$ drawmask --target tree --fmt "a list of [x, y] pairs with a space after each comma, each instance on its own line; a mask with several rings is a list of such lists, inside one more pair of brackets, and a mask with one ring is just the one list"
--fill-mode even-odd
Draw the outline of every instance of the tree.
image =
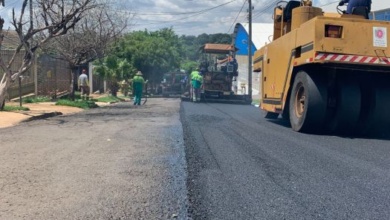
[[109, 1], [99, 0], [99, 4], [85, 15], [74, 29], [70, 30], [68, 34], [55, 39], [46, 47], [46, 51], [52, 51], [52, 53], [56, 58], [66, 60], [70, 65], [73, 70], [73, 82], [71, 86], [72, 90], [72, 97], [74, 97], [75, 85], [74, 85], [77, 78], [78, 67], [88, 64], [88, 63], [97, 59], [102, 59], [107, 53], [109, 46], [110, 45], [117, 40], [117, 39], [128, 26], [128, 22], [132, 17], [125, 13], [119, 13]]
[[180, 40], [183, 46], [183, 50], [184, 56], [182, 57], [186, 60], [195, 61], [198, 59], [198, 53], [200, 46], [197, 42], [197, 37], [193, 36], [188, 36], [182, 35], [180, 38]]
[[186, 61], [184, 62], [192, 61], [196, 61], [199, 59], [200, 51], [201, 46], [202, 46], [207, 43], [231, 44], [232, 42], [232, 37], [228, 34], [216, 33], [218, 34], [212, 34], [210, 35], [206, 34], [202, 34], [196, 37], [194, 36], [186, 36], [184, 35], [180, 37], [180, 41], [182, 42], [182, 45], [184, 53], [183, 57], [184, 57]]
[[110, 55], [105, 58], [103, 62], [97, 64], [97, 66], [95, 70], [98, 75], [103, 78], [109, 81], [110, 83], [110, 91], [112, 95], [116, 97], [119, 87], [119, 82], [124, 80], [127, 81], [130, 79], [135, 71], [135, 68], [125, 59], [121, 59], [113, 55]]
[[184, 69], [186, 73], [190, 73], [194, 70], [199, 66], [199, 63], [194, 61], [190, 61], [188, 60], [184, 62], [183, 62], [181, 66], [182, 69]]
[[172, 29], [166, 28], [154, 32], [140, 31], [133, 32], [126, 35], [114, 46], [112, 54], [113, 53], [119, 58], [125, 59], [129, 61], [133, 67], [140, 71], [144, 74], [145, 79], [148, 79], [152, 87], [157, 83], [161, 82], [164, 73], [173, 70], [179, 69], [183, 54], [182, 50], [182, 46], [177, 35], [176, 35]]
[[[73, 29], [76, 25], [86, 14], [89, 11], [97, 6], [95, 0], [75, 0], [71, 1], [57, 0], [53, 0], [49, 1], [45, 0], [35, 0], [34, 2], [35, 6], [33, 11], [32, 0], [30, 2], [29, 15], [29, 22], [26, 22], [26, 16], [28, 9], [28, 4], [29, 0], [23, 0], [20, 16], [16, 15], [15, 9], [12, 10], [12, 20], [11, 25], [18, 34], [20, 41], [11, 59], [6, 63], [0, 56], [0, 66], [3, 70], [5, 72], [0, 82], [0, 108], [3, 108], [5, 100], [6, 93], [12, 81], [16, 79], [27, 71], [31, 67], [34, 57], [39, 49], [53, 39], [67, 34], [69, 30]], [[14, 64], [16, 55], [21, 53], [25, 55], [22, 62], [15, 72], [11, 71], [11, 65]]]

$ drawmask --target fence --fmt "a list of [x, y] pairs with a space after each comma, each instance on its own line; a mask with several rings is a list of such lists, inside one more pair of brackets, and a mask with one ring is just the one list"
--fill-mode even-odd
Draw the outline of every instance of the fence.
[[37, 76], [36, 83], [37, 90], [36, 92], [38, 96], [49, 96], [53, 98], [56, 98], [58, 94], [70, 92], [71, 85], [72, 75], [71, 69], [69, 65], [66, 61], [55, 59], [47, 55], [41, 55], [37, 60], [35, 64], [36, 68], [36, 78]]
[[[72, 79], [72, 71], [68, 63], [62, 60], [56, 59], [48, 55], [40, 55], [34, 62], [28, 71], [20, 78], [21, 82], [21, 96], [32, 94], [39, 96], [48, 96], [54, 98], [61, 94], [70, 92]], [[10, 100], [19, 97], [19, 80], [14, 80], [8, 90], [7, 98]], [[22, 53], [17, 55], [11, 67], [11, 71], [16, 72], [22, 64], [24, 54]], [[7, 64], [15, 52], [12, 50], [1, 50], [0, 55], [6, 64]], [[4, 73], [0, 72], [0, 80], [2, 77]], [[98, 80], [94, 76], [94, 83]], [[96, 89], [100, 86], [96, 85]]]
[[[23, 94], [27, 94], [33, 92], [34, 92], [34, 78], [31, 69], [29, 71], [25, 73], [23, 78], [21, 78], [22, 83], [22, 92]], [[12, 82], [10, 87], [8, 90], [8, 98], [11, 99], [19, 96], [19, 80], [14, 80], [16, 81]], [[18, 54], [15, 58], [13, 63], [10, 68], [12, 72], [17, 72], [22, 62], [24, 54]], [[11, 50], [0, 50], [0, 55], [5, 63], [8, 63], [9, 61], [12, 57], [15, 51]], [[0, 73], [0, 78], [2, 78], [4, 73]]]

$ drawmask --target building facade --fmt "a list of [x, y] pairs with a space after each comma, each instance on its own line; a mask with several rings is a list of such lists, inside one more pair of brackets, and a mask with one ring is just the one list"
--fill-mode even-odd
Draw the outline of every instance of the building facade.
[[[249, 27], [249, 23], [237, 23], [234, 30], [233, 37], [233, 42], [235, 46], [238, 50], [236, 53], [236, 58], [238, 63], [238, 67], [239, 74], [234, 83], [237, 87], [238, 94], [248, 94], [248, 78], [249, 64], [248, 49]], [[272, 41], [273, 31], [273, 23], [252, 23], [252, 45], [251, 56], [253, 57], [255, 51], [259, 49], [268, 43]], [[257, 73], [252, 71], [252, 95], [255, 96], [260, 95], [260, 81], [261, 73]]]
[[376, 11], [372, 11], [369, 15], [370, 19], [374, 20], [389, 21], [390, 21], [390, 8], [386, 9]]

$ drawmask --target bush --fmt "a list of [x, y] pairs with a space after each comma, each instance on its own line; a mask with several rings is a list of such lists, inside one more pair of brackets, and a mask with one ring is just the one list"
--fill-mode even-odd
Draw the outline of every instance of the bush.
[[46, 102], [50, 101], [52, 100], [48, 97], [44, 96], [38, 96], [36, 97], [31, 97], [23, 98], [22, 101], [24, 103], [31, 103]]
[[[60, 97], [60, 100], [69, 100], [71, 98], [69, 93], [68, 95], [67, 93], [67, 95]], [[81, 95], [80, 92], [75, 92], [75, 98], [74, 96], [75, 100], [80, 99], [81, 99]]]
[[125, 100], [116, 96], [108, 95], [110, 96], [107, 96], [101, 97], [96, 100], [99, 102], [104, 102], [108, 103], [117, 102], [123, 101]]
[[76, 107], [80, 108], [85, 109], [95, 108], [99, 106], [93, 101], [87, 100], [78, 100], [74, 101], [70, 100], [62, 99], [58, 101], [57, 100], [56, 105], [66, 106], [75, 107]]

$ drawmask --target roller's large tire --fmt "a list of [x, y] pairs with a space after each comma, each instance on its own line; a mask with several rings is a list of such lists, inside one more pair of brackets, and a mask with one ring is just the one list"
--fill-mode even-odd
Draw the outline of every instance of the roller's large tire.
[[371, 128], [371, 121], [373, 117], [375, 106], [375, 90], [373, 86], [373, 85], [377, 84], [372, 82], [374, 80], [370, 80], [370, 81], [363, 83], [360, 84], [361, 88], [360, 87], [361, 97], [361, 110], [359, 120], [355, 130], [356, 135], [364, 136], [368, 135]]
[[380, 85], [375, 89], [374, 96], [374, 106], [372, 110], [372, 112], [369, 116], [368, 126], [369, 130], [368, 134], [370, 135], [377, 136], [382, 136], [389, 135], [390, 123], [390, 115], [388, 111], [390, 108], [390, 88], [388, 88], [388, 85]]
[[352, 79], [340, 79], [338, 86], [337, 98], [336, 99], [337, 104], [334, 116], [330, 121], [328, 126], [331, 133], [339, 134], [344, 135], [349, 135], [355, 133], [359, 120], [360, 115], [361, 113], [362, 99], [360, 87], [358, 82]]
[[300, 71], [296, 75], [292, 89], [289, 106], [289, 113], [291, 126], [294, 131], [310, 133], [314, 133], [323, 131], [323, 127], [326, 115], [327, 105], [327, 93], [326, 82], [321, 75], [316, 75], [312, 74], [310, 75], [304, 71]]

